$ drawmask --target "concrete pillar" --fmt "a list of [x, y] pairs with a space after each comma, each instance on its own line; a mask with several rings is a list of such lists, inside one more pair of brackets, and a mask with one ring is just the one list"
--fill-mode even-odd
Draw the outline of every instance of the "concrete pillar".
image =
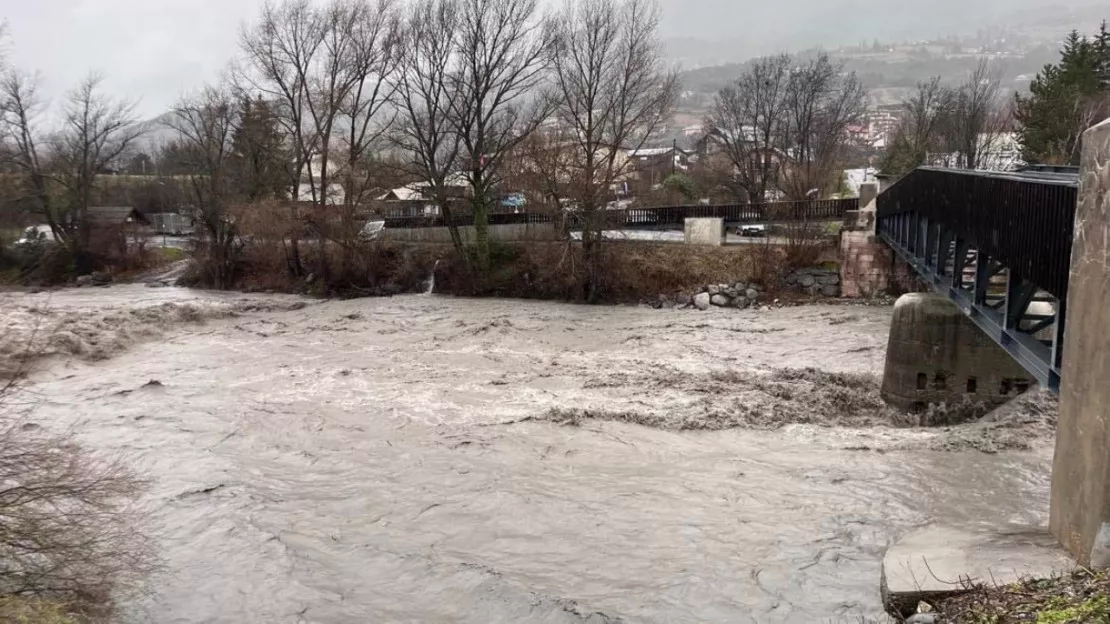
[[689, 245], [712, 246], [722, 246], [725, 241], [725, 235], [724, 219], [718, 218], [686, 218], [684, 222], [685, 234], [685, 243]]
[[906, 411], [920, 411], [934, 403], [961, 401], [964, 397], [992, 405], [1004, 403], [1031, 387], [1035, 382], [1024, 369], [967, 318], [955, 304], [945, 297], [930, 293], [911, 293], [903, 296], [896, 302], [892, 319], [881, 393], [886, 402]]
[[1110, 568], [1110, 119], [1086, 132], [1083, 138], [1082, 158], [1067, 306], [1060, 398], [1060, 412], [1052, 479], [1050, 529], [1064, 546], [1084, 565]]
[[877, 210], [876, 202], [879, 191], [879, 186], [877, 182], [865, 182], [860, 186], [859, 201], [859, 208], [861, 212], [869, 212], [873, 213]]

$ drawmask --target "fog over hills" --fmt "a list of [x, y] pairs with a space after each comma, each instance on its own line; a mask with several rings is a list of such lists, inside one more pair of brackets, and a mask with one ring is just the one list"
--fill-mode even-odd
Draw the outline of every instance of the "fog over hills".
[[878, 39], [885, 42], [934, 37], [950, 34], [969, 34], [981, 29], [1056, 24], [1061, 38], [1070, 28], [1095, 27], [1099, 18], [1110, 18], [1110, 8], [1105, 1], [1083, 0], [911, 0], [890, 0], [884, 3], [867, 0], [710, 0], [661, 0], [664, 13], [662, 33], [670, 53], [687, 64], [701, 65], [742, 60], [757, 55], [818, 47], [831, 47]]
[[[104, 72], [106, 92], [139, 102], [139, 113], [146, 119], [163, 114], [180, 96], [218, 78], [237, 51], [238, 28], [255, 17], [264, 0], [192, 0], [185, 2], [138, 0], [43, 0], [36, 2], [0, 1], [0, 23], [6, 23], [7, 38], [0, 42], [10, 63], [25, 70], [43, 72], [42, 96], [55, 103], [90, 70]], [[1110, 0], [786, 0], [660, 0], [663, 12], [660, 28], [668, 56], [686, 70], [741, 62], [762, 54], [829, 48], [877, 40], [887, 43], [957, 34], [971, 34], [984, 29], [1037, 28], [1039, 40], [1053, 51], [1060, 39], [1072, 28], [1095, 30], [1100, 19], [1110, 18]], [[560, 5], [567, 0], [539, 0], [546, 9]]]

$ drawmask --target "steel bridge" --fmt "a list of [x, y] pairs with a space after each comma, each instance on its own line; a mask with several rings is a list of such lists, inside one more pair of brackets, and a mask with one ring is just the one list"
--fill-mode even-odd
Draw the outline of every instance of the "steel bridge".
[[919, 167], [879, 195], [877, 202], [877, 234], [936, 291], [950, 298], [981, 328], [1044, 386], [1056, 392], [1059, 386], [1077, 192], [1077, 173], [1069, 171], [1029, 171], [1010, 174]]

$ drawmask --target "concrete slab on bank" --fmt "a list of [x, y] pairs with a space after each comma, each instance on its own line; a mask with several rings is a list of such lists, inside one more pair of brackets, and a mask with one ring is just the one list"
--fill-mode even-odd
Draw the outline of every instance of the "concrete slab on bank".
[[884, 608], [894, 616], [906, 617], [914, 613], [919, 602], [937, 600], [960, 594], [977, 585], [1005, 585], [1029, 578], [1043, 578], [1069, 573], [1075, 568], [1075, 562], [1046, 528], [1012, 527], [993, 532], [966, 530], [940, 526], [933, 526], [911, 533], [890, 547], [883, 559], [881, 589]]

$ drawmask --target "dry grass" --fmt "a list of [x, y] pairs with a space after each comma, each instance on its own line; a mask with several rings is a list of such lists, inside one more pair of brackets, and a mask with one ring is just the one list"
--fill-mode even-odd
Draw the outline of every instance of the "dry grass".
[[[319, 295], [340, 297], [422, 292], [437, 260], [436, 293], [469, 296], [493, 296], [578, 301], [584, 299], [585, 268], [580, 246], [563, 242], [519, 244], [493, 244], [490, 272], [481, 276], [474, 275], [450, 245], [421, 244], [379, 241], [349, 247], [336, 242], [300, 241], [298, 252], [303, 267], [298, 273], [290, 269], [289, 242], [259, 234], [243, 247], [233, 287], [249, 291], [308, 292]], [[639, 303], [666, 294], [693, 293], [706, 284], [752, 280], [771, 273], [760, 266], [754, 246], [707, 248], [633, 242], [608, 243], [602, 251], [603, 281], [597, 286], [598, 303]], [[183, 281], [190, 285], [205, 286], [204, 271], [194, 271]], [[772, 255], [763, 259], [766, 267], [782, 261], [782, 251], [772, 248]]]
[[938, 605], [938, 623], [1009, 624], [1032, 622], [1039, 624], [1081, 624], [1110, 622], [1110, 576], [1106, 571], [1096, 572], [1080, 570], [1071, 575], [1056, 578], [1032, 580], [1000, 587], [979, 587], [965, 594], [944, 601]]
[[[830, 244], [823, 224], [785, 225], [786, 242], [712, 248], [627, 241], [608, 241], [587, 261], [580, 242], [491, 243], [489, 269], [476, 275], [472, 258], [461, 257], [451, 245], [389, 241], [359, 242], [358, 221], [353, 214], [321, 214], [295, 206], [264, 203], [233, 207], [232, 212], [242, 245], [236, 248], [234, 275], [228, 287], [339, 296], [376, 295], [420, 291], [438, 261], [437, 292], [471, 296], [495, 296], [614, 303], [631, 303], [657, 299], [661, 295], [692, 294], [709, 283], [757, 282], [772, 290], [794, 268], [815, 263]], [[202, 254], [188, 283], [213, 287]]]
[[[599, 303], [634, 303], [655, 299], [661, 294], [673, 296], [682, 293], [693, 293], [706, 284], [753, 279], [753, 252], [749, 247], [694, 248], [689, 246], [635, 242], [610, 242], [601, 251], [601, 279], [595, 291]], [[437, 292], [466, 295], [519, 297], [543, 299], [582, 300], [585, 296], [584, 288], [586, 273], [585, 263], [579, 246], [560, 242], [523, 245], [498, 245], [495, 250], [493, 268], [489, 274], [477, 280], [452, 256], [445, 258], [437, 275]]]

